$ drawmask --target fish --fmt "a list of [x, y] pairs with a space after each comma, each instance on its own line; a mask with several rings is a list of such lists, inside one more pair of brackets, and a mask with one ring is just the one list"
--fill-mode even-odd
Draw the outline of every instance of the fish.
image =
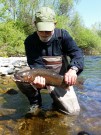
[[39, 69], [34, 68], [36, 69], [31, 69], [20, 72], [15, 73], [14, 76], [14, 80], [19, 82], [28, 83], [32, 84], [36, 76], [40, 76], [45, 78], [46, 82], [46, 85], [54, 86], [58, 86], [63, 88], [67, 88], [68, 87], [68, 83], [67, 85], [64, 80], [64, 76], [61, 75], [56, 72], [49, 69], [37, 68]]

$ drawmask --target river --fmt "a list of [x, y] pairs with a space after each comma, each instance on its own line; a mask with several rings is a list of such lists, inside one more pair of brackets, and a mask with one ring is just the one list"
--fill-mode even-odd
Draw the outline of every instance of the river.
[[[81, 131], [85, 131], [89, 133], [91, 135], [101, 135], [101, 56], [85, 56], [84, 59], [85, 59], [85, 63], [84, 70], [79, 77], [78, 80], [79, 83], [75, 86], [75, 90], [80, 104], [81, 110], [80, 115], [78, 116], [68, 116], [55, 111], [47, 111], [44, 115], [44, 113], [38, 116], [29, 118], [24, 117], [26, 112], [29, 105], [29, 104], [26, 98], [19, 90], [16, 85], [12, 80], [12, 76], [8, 77], [0, 77], [0, 135], [77, 135]], [[52, 102], [50, 97], [45, 90], [42, 90], [43, 104], [49, 108], [51, 103]]]

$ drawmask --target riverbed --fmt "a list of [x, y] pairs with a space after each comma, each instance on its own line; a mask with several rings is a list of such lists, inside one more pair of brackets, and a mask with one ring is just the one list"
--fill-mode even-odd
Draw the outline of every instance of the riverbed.
[[48, 110], [44, 113], [39, 114], [41, 115], [30, 117], [25, 117], [25, 115], [29, 106], [29, 103], [27, 99], [20, 91], [17, 87], [15, 83], [12, 79], [13, 75], [6, 76], [1, 76], [0, 79], [0, 135], [76, 135], [81, 131], [85, 131], [91, 134], [92, 135], [101, 135], [101, 56], [85, 56], [85, 65], [83, 73], [79, 76], [78, 81], [78, 82], [75, 86], [75, 90], [80, 104], [81, 110], [79, 116], [68, 116], [56, 111], [52, 111], [48, 109], [52, 106], [51, 105], [52, 101], [46, 89], [41, 91], [42, 94], [43, 104], [47, 109]]

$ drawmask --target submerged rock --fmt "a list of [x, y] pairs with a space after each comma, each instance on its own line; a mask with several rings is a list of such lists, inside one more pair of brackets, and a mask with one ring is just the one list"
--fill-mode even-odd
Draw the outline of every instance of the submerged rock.
[[17, 91], [13, 89], [9, 89], [6, 93], [12, 95], [18, 94], [18, 91]]

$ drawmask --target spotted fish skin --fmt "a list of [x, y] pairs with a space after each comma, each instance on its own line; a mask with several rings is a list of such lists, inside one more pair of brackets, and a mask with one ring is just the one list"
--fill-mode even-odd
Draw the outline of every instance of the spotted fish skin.
[[36, 76], [40, 76], [45, 78], [46, 82], [46, 85], [58, 86], [63, 87], [67, 87], [67, 84], [65, 84], [64, 79], [65, 78], [61, 75], [60, 75], [57, 73], [53, 71], [48, 69], [43, 69], [39, 68], [37, 69], [33, 69], [20, 72], [14, 74], [14, 80], [17, 81], [29, 83], [32, 83], [34, 80]]

